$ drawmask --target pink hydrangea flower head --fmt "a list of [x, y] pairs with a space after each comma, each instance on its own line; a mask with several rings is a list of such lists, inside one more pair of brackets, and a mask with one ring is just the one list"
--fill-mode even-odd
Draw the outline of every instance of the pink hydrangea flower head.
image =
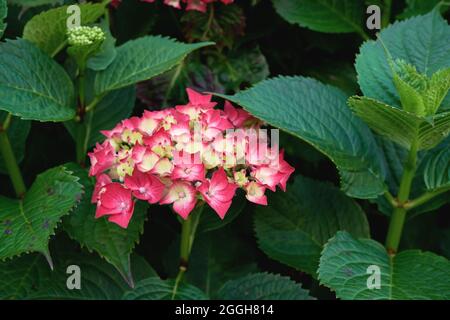
[[173, 211], [186, 220], [199, 200], [205, 202], [223, 219], [228, 212], [238, 187], [245, 191], [247, 200], [259, 205], [267, 205], [266, 188], [274, 192], [278, 187], [285, 191], [288, 178], [295, 171], [284, 158], [284, 151], [278, 152], [278, 146], [268, 147], [269, 141], [266, 130], [261, 128], [262, 123], [243, 110], [226, 102], [223, 110], [216, 107], [211, 95], [207, 95], [188, 89], [189, 102], [185, 105], [181, 105], [159, 111], [145, 111], [141, 117], [133, 117], [124, 120], [111, 130], [102, 131], [106, 138], [102, 144], [98, 144], [89, 155], [91, 162], [90, 175], [97, 179], [91, 201], [97, 204], [96, 217], [107, 216], [109, 220], [125, 228], [127, 227], [132, 217], [135, 201], [140, 200], [155, 204], [172, 204]]

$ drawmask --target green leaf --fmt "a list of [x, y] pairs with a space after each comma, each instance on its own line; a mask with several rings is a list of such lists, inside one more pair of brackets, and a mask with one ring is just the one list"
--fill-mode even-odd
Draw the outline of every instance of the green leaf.
[[51, 276], [51, 272], [45, 259], [42, 255], [35, 254], [28, 255], [4, 262], [0, 262], [0, 299], [9, 299], [7, 300], [24, 299], [32, 295], [36, 287], [37, 289], [46, 278]]
[[[401, 252], [394, 256], [389, 256], [383, 246], [376, 241], [367, 239], [356, 240], [345, 232], [339, 232], [326, 245], [322, 253], [318, 272], [321, 283], [329, 287], [336, 292], [337, 297], [343, 299], [410, 299], [414, 300], [433, 299], [446, 300], [450, 299], [450, 282], [446, 279], [450, 279], [450, 263], [447, 259], [428, 252], [422, 252], [418, 250], [409, 250]], [[368, 272], [369, 266], [376, 266], [380, 268], [380, 289], [369, 289], [367, 285], [372, 283], [369, 279], [373, 272]]]
[[362, 32], [362, 26], [365, 11], [364, 0], [276, 0], [272, 0], [276, 10], [284, 19], [293, 24], [298, 24], [316, 31], [328, 33], [335, 33]]
[[298, 176], [293, 184], [288, 186], [286, 194], [274, 194], [269, 199], [270, 206], [264, 207], [257, 207], [255, 215], [255, 229], [260, 249], [273, 259], [310, 274], [315, 278], [322, 246], [339, 230], [346, 230], [358, 237], [370, 237], [369, 226], [365, 214], [356, 202], [348, 197], [335, 187], [330, 184], [316, 181]]
[[116, 39], [112, 35], [109, 29], [109, 25], [108, 25], [106, 20], [102, 20], [99, 26], [105, 32], [106, 38], [101, 47], [99, 52], [90, 58], [87, 62], [87, 67], [93, 70], [99, 71], [107, 68], [112, 62], [115, 58], [117, 53], [115, 45]]
[[356, 63], [359, 84], [365, 96], [381, 101], [391, 106], [400, 107], [400, 99], [393, 82], [393, 76], [384, 47], [388, 50], [393, 59], [400, 59], [416, 67], [417, 71], [429, 77], [439, 70], [450, 67], [450, 27], [446, 21], [441, 17], [438, 11], [434, 11], [424, 16], [420, 16], [404, 21], [396, 23], [381, 31], [379, 38], [383, 40], [384, 46], [381, 44], [381, 40], [365, 42], [361, 48]]
[[435, 190], [450, 187], [450, 144], [448, 143], [442, 146], [442, 147], [432, 151], [432, 152], [427, 158], [425, 166], [424, 175], [424, 179], [427, 189], [431, 190]]
[[400, 60], [395, 63], [395, 67], [401, 70], [395, 70], [393, 77], [394, 84], [398, 92], [403, 110], [419, 116], [423, 116], [426, 114], [426, 110], [423, 97], [421, 93], [427, 86], [427, 77], [417, 72], [415, 67]]
[[0, 39], [1, 39], [5, 30], [7, 25], [6, 24], [4, 21], [6, 18], [8, 13], [8, 9], [6, 0], [0, 0]]
[[312, 300], [313, 298], [309, 294], [308, 290], [303, 289], [300, 285], [288, 278], [278, 275], [266, 273], [256, 273], [234, 280], [228, 281], [221, 289], [219, 293], [220, 299], [225, 300]]
[[[91, 300], [120, 299], [129, 288], [113, 267], [95, 255], [72, 251], [68, 254], [58, 250], [55, 260], [55, 268], [51, 272], [43, 256], [33, 254], [0, 263], [0, 299], [66, 299]], [[132, 256], [133, 269], [139, 270], [137, 280], [157, 275], [144, 259], [138, 256]], [[71, 290], [67, 288], [67, 282], [71, 274], [67, 272], [67, 268], [72, 265], [80, 267], [81, 281], [81, 289]]]
[[[119, 300], [125, 292], [130, 289], [128, 284], [119, 276], [115, 269], [97, 257], [92, 255], [71, 253], [70, 255], [61, 255], [56, 273], [44, 281], [36, 292], [32, 294], [31, 299], [48, 299], [52, 300], [56, 299], [79, 300]], [[145, 277], [156, 276], [155, 272], [142, 257], [132, 255], [131, 262], [133, 269], [139, 270], [137, 280], [141, 280]], [[81, 290], [69, 290], [66, 285], [69, 276], [66, 271], [69, 265], [75, 265], [80, 267], [81, 275]]]
[[80, 183], [84, 186], [85, 192], [84, 198], [74, 211], [64, 222], [64, 228], [70, 237], [78, 242], [89, 250], [97, 252], [103, 258], [114, 266], [131, 286], [134, 284], [130, 261], [131, 254], [143, 231], [144, 224], [147, 214], [147, 204], [141, 201], [136, 204], [133, 216], [128, 228], [124, 229], [108, 221], [104, 218], [96, 219], [95, 216], [96, 206], [90, 202], [95, 184], [93, 180], [89, 178], [88, 172], [76, 164], [71, 163], [65, 166], [80, 178]]
[[[402, 19], [406, 19], [414, 16], [428, 13], [434, 9], [438, 4], [443, 3], [443, 0], [406, 0], [406, 9], [396, 18]], [[443, 13], [448, 10], [449, 6], [447, 5], [442, 5], [439, 11]]]
[[447, 69], [442, 69], [432, 75], [429, 83], [429, 87], [428, 91], [424, 94], [424, 100], [427, 114], [432, 114], [436, 113], [446, 97], [450, 89], [450, 68], [445, 68]]
[[[246, 20], [244, 9], [239, 6], [218, 5], [213, 8], [209, 7], [207, 14], [194, 10], [184, 12], [180, 20], [182, 30], [184, 37], [189, 43], [193, 43], [206, 40], [215, 42], [218, 48], [226, 47], [232, 49], [234, 44], [236, 44], [238, 39], [245, 34]], [[211, 19], [211, 15], [213, 15], [213, 19]]]
[[45, 172], [39, 175], [31, 187], [27, 192], [23, 200], [15, 200], [4, 197], [0, 197], [0, 207], [2, 211], [0, 226], [0, 261], [23, 253], [34, 252], [39, 252], [45, 255], [51, 263], [48, 248], [48, 243], [50, 236], [54, 234], [54, 230], [62, 217], [68, 214], [71, 210], [81, 198], [82, 194], [82, 186], [77, 182], [78, 178], [72, 175], [63, 167], [56, 167]]
[[265, 57], [261, 52], [259, 47], [257, 46], [252, 48], [245, 48], [233, 50], [226, 55], [228, 56], [222, 56], [212, 63], [212, 68], [218, 79], [218, 80], [224, 87], [227, 92], [235, 92], [244, 86], [246, 87], [250, 85], [255, 84], [265, 79], [270, 75], [269, 67]]
[[216, 94], [240, 105], [256, 117], [266, 122], [306, 141], [330, 158], [336, 165], [340, 171], [342, 179], [342, 188], [350, 196], [362, 198], [372, 198], [384, 192], [384, 170], [381, 158], [373, 136], [368, 128], [358, 117], [354, 116], [346, 105], [347, 96], [338, 89], [321, 83], [313, 79], [300, 77], [280, 77], [264, 81], [247, 90], [240, 92], [233, 96]]
[[418, 139], [419, 143], [419, 150], [426, 149], [430, 149], [436, 146], [450, 134], [450, 112], [442, 113], [427, 119], [408, 112], [404, 110], [387, 105], [371, 98], [354, 96], [349, 99], [349, 104], [353, 111], [373, 129], [377, 133], [397, 143], [403, 147], [409, 150], [412, 144]]
[[[219, 289], [226, 281], [240, 277], [252, 272], [257, 272], [258, 270], [255, 260], [254, 247], [237, 234], [237, 230], [233, 228], [227, 227], [220, 230], [197, 235], [192, 250], [189, 263], [189, 267], [185, 275], [186, 281], [202, 290], [211, 298], [215, 298]], [[167, 261], [167, 266], [166, 271], [173, 271], [168, 267], [173, 267], [174, 271], [170, 274], [174, 276], [178, 273], [179, 249], [179, 238], [174, 241], [177, 250], [171, 252], [173, 259]], [[232, 252], [232, 254], [224, 254], [224, 252]]]
[[132, 40], [117, 48], [117, 54], [115, 60], [104, 70], [99, 72], [95, 81], [95, 90], [96, 96], [110, 91], [124, 87], [149, 79], [170, 69], [179, 63], [191, 52], [205, 46], [214, 44], [210, 42], [205, 42], [193, 44], [184, 44], [171, 39], [157, 36], [146, 36], [136, 40]]
[[74, 88], [71, 80], [63, 68], [30, 42], [22, 39], [16, 40], [9, 40], [5, 43], [0, 44], [0, 95], [0, 109], [7, 111], [23, 119], [43, 121], [61, 121], [72, 119], [75, 115], [75, 109], [72, 107], [74, 103]]
[[[21, 163], [24, 157], [25, 153], [26, 142], [31, 126], [31, 122], [22, 120], [12, 116], [11, 120], [10, 125], [7, 130], [8, 139], [13, 142], [11, 145], [17, 162]], [[7, 170], [4, 163], [2, 155], [0, 153], [0, 172], [6, 174]], [[0, 123], [3, 123], [7, 115], [7, 112], [0, 111]]]
[[197, 231], [198, 233], [203, 232], [207, 232], [216, 230], [221, 228], [227, 225], [235, 220], [244, 209], [246, 207], [247, 201], [245, 197], [239, 190], [234, 198], [231, 206], [223, 220], [215, 214], [212, 208], [208, 206], [204, 208], [204, 211], [201, 216]]
[[[174, 280], [162, 280], [157, 277], [150, 277], [152, 278], [145, 279], [139, 282], [133, 290], [126, 293], [123, 297], [124, 300], [171, 300], [174, 286]], [[184, 283], [180, 283], [177, 290], [174, 300], [207, 300], [208, 298], [202, 291], [195, 287]]]
[[12, 4], [13, 4], [21, 6], [28, 8], [40, 6], [45, 5], [53, 5], [61, 2], [61, 0], [7, 0]]
[[[32, 42], [44, 51], [51, 56], [55, 56], [58, 52], [64, 48], [67, 42], [67, 19], [71, 16], [67, 12], [68, 5], [52, 9], [51, 9], [33, 17], [25, 26], [23, 33], [23, 38]], [[81, 25], [87, 25], [95, 22], [98, 18], [104, 14], [104, 5], [100, 3], [98, 4], [87, 3], [85, 4], [78, 4], [80, 11]]]
[[[91, 127], [89, 134], [89, 138], [87, 146], [90, 147], [94, 146], [98, 142], [104, 140], [105, 138], [100, 131], [103, 130], [111, 130], [118, 123], [122, 120], [129, 117], [131, 114], [135, 104], [136, 90], [134, 86], [128, 87], [113, 91], [109, 93], [98, 103], [93, 111], [93, 115]], [[78, 122], [72, 121], [64, 122], [65, 126], [73, 138], [76, 139], [77, 131], [81, 126]]]

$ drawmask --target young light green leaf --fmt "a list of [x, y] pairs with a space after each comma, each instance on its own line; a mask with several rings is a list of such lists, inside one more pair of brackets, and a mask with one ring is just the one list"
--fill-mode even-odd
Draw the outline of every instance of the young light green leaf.
[[64, 228], [70, 237], [78, 242], [89, 250], [97, 253], [117, 269], [130, 286], [134, 285], [133, 276], [130, 263], [130, 256], [143, 231], [143, 227], [147, 214], [147, 205], [143, 202], [138, 202], [135, 207], [133, 216], [127, 229], [122, 228], [104, 218], [96, 219], [95, 214], [96, 206], [91, 201], [94, 185], [93, 180], [88, 177], [88, 173], [77, 164], [71, 163], [65, 166], [75, 174], [80, 179], [80, 183], [84, 186], [85, 192], [84, 198], [71, 215], [67, 217], [64, 222]]
[[449, 143], [442, 145], [442, 147], [432, 151], [432, 153], [427, 157], [423, 176], [427, 189], [432, 190], [436, 190], [444, 188], [450, 188], [450, 144]]
[[[44, 51], [51, 56], [54, 56], [67, 45], [67, 20], [70, 15], [67, 11], [68, 6], [62, 6], [57, 8], [46, 11], [33, 17], [25, 26], [23, 33], [23, 38], [32, 42]], [[104, 4], [98, 3], [99, 4], [86, 3], [78, 5], [81, 11], [80, 13], [81, 25], [87, 25], [94, 22], [104, 14]]]
[[348, 195], [361, 198], [372, 198], [384, 192], [384, 167], [373, 136], [367, 126], [349, 110], [346, 104], [347, 97], [342, 91], [309, 78], [297, 77], [280, 77], [264, 81], [247, 90], [240, 92], [233, 96], [223, 95], [217, 95], [240, 105], [256, 117], [270, 124], [296, 136], [308, 142], [331, 159], [337, 166], [340, 171], [342, 180], [341, 186]]
[[296, 283], [287, 277], [284, 277], [279, 275], [266, 273], [256, 273], [234, 280], [228, 281], [221, 289], [219, 293], [220, 299], [225, 300], [310, 300], [314, 299], [309, 294], [308, 290], [303, 289], [300, 284]]
[[395, 62], [393, 78], [394, 84], [398, 92], [403, 110], [419, 116], [424, 116], [426, 113], [424, 101], [423, 97], [421, 93], [427, 88], [427, 77], [418, 73], [415, 67], [401, 60]]
[[315, 31], [330, 33], [342, 33], [355, 32], [364, 33], [362, 27], [363, 19], [365, 11], [364, 0], [300, 0], [272, 0], [276, 10], [284, 19], [293, 24], [295, 23], [311, 29]]
[[[125, 293], [123, 297], [124, 300], [171, 300], [174, 287], [174, 280], [162, 280], [158, 277], [150, 277], [152, 278], [145, 279], [139, 282], [134, 289]], [[201, 290], [191, 285], [183, 283], [180, 283], [177, 290], [174, 300], [207, 300], [208, 298]]]
[[354, 96], [348, 100], [350, 107], [355, 113], [359, 117], [367, 123], [370, 128], [379, 134], [388, 138], [409, 150], [411, 143], [417, 139], [418, 132], [420, 124], [426, 120], [404, 110], [387, 105], [371, 98]]
[[7, 3], [6, 0], [0, 0], [0, 39], [1, 39], [6, 28], [6, 23], [3, 21], [6, 19], [8, 11]]
[[358, 237], [370, 237], [369, 226], [365, 214], [356, 202], [346, 196], [338, 189], [330, 184], [316, 181], [298, 176], [293, 184], [289, 186], [286, 194], [275, 194], [269, 198], [270, 206], [257, 208], [255, 215], [255, 229], [260, 249], [273, 259], [310, 274], [315, 278], [322, 246], [339, 230], [346, 230]]
[[98, 95], [134, 84], [141, 81], [147, 80], [170, 69], [179, 63], [191, 52], [197, 49], [214, 44], [209, 42], [190, 44], [181, 43], [169, 38], [165, 38], [157, 36], [147, 36], [135, 40], [131, 40], [118, 48], [116, 58], [105, 70], [99, 72], [95, 81], [95, 94]]
[[434, 114], [436, 113], [446, 97], [450, 89], [450, 68], [446, 68], [440, 70], [433, 74], [430, 80], [429, 84], [429, 88], [424, 95], [424, 99], [426, 111], [427, 114]]
[[[351, 300], [356, 299], [372, 299], [377, 300], [381, 299], [402, 300], [409, 299], [416, 300], [431, 299], [446, 300], [450, 299], [450, 282], [446, 279], [450, 279], [450, 262], [445, 258], [429, 252], [422, 252], [418, 250], [409, 250], [401, 252], [394, 256], [389, 256], [383, 246], [376, 241], [367, 239], [356, 240], [346, 232], [338, 232], [325, 246], [320, 259], [319, 276], [320, 282], [335, 291], [338, 298]], [[379, 276], [379, 288], [376, 290], [377, 282]]]
[[397, 143], [408, 150], [415, 141], [419, 140], [419, 150], [430, 149], [436, 146], [450, 134], [450, 113], [442, 113], [427, 119], [408, 112], [404, 110], [387, 105], [371, 98], [354, 96], [349, 99], [349, 104], [352, 110], [372, 128], [377, 133]]
[[[134, 107], [136, 96], [136, 91], [135, 86], [128, 87], [113, 91], [109, 93], [98, 103], [93, 111], [92, 119], [87, 146], [91, 147], [105, 138], [100, 131], [112, 129], [117, 123], [124, 119], [128, 118], [131, 114]], [[64, 123], [71, 136], [75, 139], [80, 126], [85, 125], [71, 120]]]
[[34, 252], [39, 252], [45, 255], [51, 263], [48, 247], [48, 243], [50, 236], [54, 234], [54, 230], [62, 217], [70, 212], [82, 196], [82, 186], [77, 182], [78, 178], [74, 176], [63, 167], [56, 167], [45, 172], [39, 175], [31, 187], [27, 192], [23, 200], [15, 200], [4, 197], [0, 197], [0, 206], [2, 213], [0, 223], [0, 261], [23, 253]]
[[[31, 122], [27, 121], [21, 120], [15, 117], [12, 117], [9, 128], [7, 129], [7, 133], [9, 140], [13, 142], [11, 145], [17, 162], [19, 163], [23, 160], [25, 153], [26, 142], [31, 126]], [[7, 172], [2, 155], [0, 153], [0, 172], [6, 174]], [[0, 123], [3, 123], [6, 118], [7, 114], [6, 112], [0, 111]]]
[[22, 39], [16, 40], [9, 40], [5, 43], [0, 44], [0, 109], [7, 111], [23, 119], [43, 121], [62, 121], [71, 119], [75, 116], [74, 101], [74, 88], [71, 80], [63, 68], [30, 42]]
[[385, 47], [394, 59], [400, 59], [416, 67], [419, 72], [430, 77], [437, 71], [450, 67], [450, 25], [440, 16], [439, 11], [435, 10], [429, 14], [412, 18], [408, 20], [396, 23], [381, 31], [379, 38], [383, 40], [383, 46], [380, 40], [365, 42], [361, 48], [356, 63], [359, 84], [365, 96], [381, 101], [391, 106], [400, 107], [400, 99], [394, 84], [388, 56], [385, 51]]

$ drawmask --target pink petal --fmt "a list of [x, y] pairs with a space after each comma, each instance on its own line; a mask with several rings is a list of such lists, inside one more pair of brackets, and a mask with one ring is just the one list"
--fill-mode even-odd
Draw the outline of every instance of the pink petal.
[[134, 201], [133, 201], [131, 206], [130, 206], [129, 210], [123, 212], [119, 214], [113, 215], [111, 215], [108, 219], [108, 221], [115, 223], [121, 227], [123, 228], [127, 228], [130, 221], [132, 217], [134, 210]]

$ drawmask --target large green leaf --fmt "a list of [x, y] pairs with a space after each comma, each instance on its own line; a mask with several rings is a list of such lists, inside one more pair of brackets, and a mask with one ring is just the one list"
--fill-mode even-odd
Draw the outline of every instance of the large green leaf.
[[[340, 232], [326, 244], [320, 259], [319, 276], [321, 283], [329, 287], [336, 292], [337, 297], [343, 299], [411, 299], [415, 300], [430, 299], [450, 299], [450, 263], [447, 259], [428, 252], [422, 252], [418, 250], [409, 250], [401, 252], [394, 256], [389, 256], [383, 246], [376, 241], [367, 239], [356, 240], [349, 234], [345, 232]], [[368, 283], [372, 284], [369, 278], [372, 274], [369, 268], [371, 266], [379, 267], [380, 273], [380, 288], [369, 289]]]
[[[87, 147], [91, 147], [105, 138], [100, 131], [103, 130], [109, 130], [113, 128], [122, 120], [128, 118], [131, 114], [135, 104], [136, 93], [135, 86], [128, 87], [113, 91], [109, 93], [98, 103], [93, 111], [92, 120], [90, 127], [88, 140]], [[64, 123], [69, 132], [75, 140], [77, 136], [77, 132], [85, 123], [81, 124], [72, 120]]]
[[356, 61], [356, 67], [360, 86], [365, 96], [376, 99], [392, 106], [400, 107], [399, 96], [393, 82], [393, 76], [383, 44], [394, 59], [401, 59], [416, 67], [419, 72], [430, 76], [439, 70], [450, 67], [450, 26], [439, 14], [436, 10], [426, 15], [417, 17], [404, 21], [395, 23], [381, 32], [378, 40], [365, 42], [361, 49]]
[[[67, 20], [70, 16], [67, 12], [68, 6], [63, 6], [53, 9], [51, 9], [33, 17], [25, 26], [23, 33], [23, 38], [32, 42], [48, 54], [52, 56], [56, 55], [66, 45], [67, 39]], [[95, 22], [98, 18], [104, 14], [104, 5], [99, 3], [100, 4], [85, 3], [87, 4], [79, 4], [80, 12], [81, 25], [86, 25]]]
[[442, 113], [427, 119], [401, 109], [390, 106], [371, 98], [355, 96], [349, 99], [349, 104], [353, 111], [371, 127], [374, 131], [383, 136], [388, 138], [409, 150], [412, 144], [417, 140], [419, 141], [418, 150], [430, 149], [436, 146], [450, 134], [450, 112]]
[[124, 229], [108, 221], [104, 218], [96, 219], [95, 214], [96, 206], [91, 203], [91, 199], [94, 186], [94, 181], [88, 177], [88, 172], [76, 164], [72, 163], [65, 166], [70, 170], [73, 171], [74, 175], [78, 176], [85, 190], [84, 198], [71, 215], [64, 221], [64, 228], [71, 238], [77, 241], [91, 251], [95, 251], [102, 257], [116, 268], [128, 283], [133, 286], [133, 279], [130, 261], [131, 254], [143, 231], [144, 224], [147, 214], [147, 205], [142, 201], [137, 203], [135, 207], [133, 216], [128, 228]]
[[[26, 141], [31, 127], [31, 122], [22, 120], [12, 116], [11, 120], [10, 125], [7, 130], [8, 139], [13, 142], [11, 146], [17, 162], [19, 163], [23, 160], [25, 152]], [[0, 173], [8, 173], [6, 168], [3, 159], [3, 157], [0, 153]], [[0, 123], [3, 123], [6, 118], [7, 114], [6, 112], [0, 111]]]
[[309, 294], [309, 292], [287, 277], [266, 273], [256, 273], [234, 280], [228, 281], [221, 289], [219, 293], [220, 299], [225, 300], [309, 300], [314, 299]]
[[74, 176], [63, 167], [56, 167], [45, 172], [39, 175], [31, 187], [27, 192], [23, 200], [15, 200], [4, 197], [0, 197], [0, 206], [2, 213], [0, 223], [0, 260], [29, 252], [40, 252], [45, 255], [50, 260], [48, 248], [48, 242], [61, 218], [69, 212], [82, 197], [82, 186], [77, 182], [78, 178]]
[[170, 69], [179, 63], [191, 52], [202, 47], [214, 44], [210, 42], [205, 42], [193, 44], [184, 44], [171, 39], [157, 36], [146, 36], [136, 40], [132, 40], [117, 48], [117, 54], [115, 60], [104, 70], [99, 72], [95, 81], [95, 91], [96, 95], [100, 95], [109, 91], [121, 88], [149, 79]]
[[6, 19], [8, 11], [7, 4], [6, 0], [0, 0], [0, 37], [1, 39], [6, 28], [6, 24], [4, 21], [4, 19]]
[[[36, 254], [28, 255], [5, 262], [0, 262], [0, 299], [72, 299], [91, 300], [120, 299], [124, 293], [130, 289], [113, 267], [109, 265], [98, 257], [91, 254], [79, 253], [74, 250], [68, 254], [59, 250], [55, 258], [55, 269], [51, 271], [43, 257]], [[132, 256], [133, 269], [139, 270], [137, 280], [157, 275], [144, 259], [138, 256]], [[71, 274], [66, 272], [70, 265], [79, 266], [81, 277], [80, 281], [81, 289], [71, 290], [67, 288], [67, 281]]]
[[43, 121], [62, 121], [70, 119], [75, 116], [74, 101], [74, 90], [73, 85], [69, 77], [63, 68], [30, 42], [22, 39], [16, 40], [9, 40], [5, 43], [0, 44], [0, 109], [4, 110], [24, 119]]
[[39, 6], [44, 5], [53, 5], [59, 3], [61, 3], [61, 0], [7, 0], [12, 4], [19, 5], [27, 8]]
[[[443, 4], [443, 0], [406, 0], [406, 7], [404, 11], [397, 17], [403, 19], [409, 18], [414, 16], [421, 15], [428, 13], [434, 9], [438, 4]], [[448, 5], [441, 5], [441, 12], [447, 11], [449, 7]]]
[[291, 23], [295, 23], [311, 29], [315, 31], [330, 33], [362, 32], [363, 19], [365, 11], [364, 0], [272, 0], [276, 10], [284, 19]]
[[236, 234], [236, 230], [227, 228], [227, 230], [223, 229], [205, 234], [199, 235], [194, 243], [188, 269], [185, 280], [203, 290], [209, 297], [215, 297], [218, 289], [228, 280], [237, 278], [249, 273], [258, 271], [255, 261], [256, 257], [252, 252], [253, 248], [244, 242], [245, 240], [239, 238]]
[[255, 215], [255, 228], [259, 246], [268, 256], [290, 266], [315, 276], [322, 247], [338, 230], [346, 230], [358, 237], [370, 237], [369, 226], [365, 214], [356, 202], [348, 197], [335, 187], [330, 184], [316, 181], [298, 176], [293, 184], [288, 186], [286, 194], [275, 194], [269, 198], [270, 205], [266, 207], [257, 207]]
[[253, 115], [265, 121], [306, 141], [328, 156], [339, 168], [342, 179], [342, 188], [348, 195], [363, 198], [372, 198], [384, 192], [384, 167], [373, 136], [367, 126], [357, 117], [353, 115], [346, 104], [347, 96], [337, 88], [325, 85], [313, 79], [300, 77], [280, 77], [261, 82], [252, 88], [238, 93], [233, 96], [219, 95], [242, 106]]
[[[240, 237], [235, 227], [230, 225], [214, 232], [202, 233], [198, 234], [194, 242], [189, 261], [189, 265], [184, 279], [189, 283], [199, 288], [207, 295], [212, 298], [216, 298], [217, 292], [223, 284], [229, 280], [241, 277], [249, 273], [258, 271], [255, 261], [254, 247], [244, 238]], [[179, 256], [179, 247], [180, 239], [176, 236], [165, 257], [165, 270], [169, 277], [174, 277], [178, 274]], [[224, 252], [232, 252], [232, 254], [224, 254]]]
[[427, 189], [434, 190], [450, 188], [450, 143], [446, 143], [441, 147], [435, 150], [427, 157], [424, 172], [424, 179]]
[[[145, 279], [139, 282], [133, 290], [126, 293], [123, 297], [124, 300], [168, 300], [172, 299], [174, 284], [174, 280], [162, 280], [157, 277], [150, 277], [152, 278]], [[208, 298], [201, 290], [189, 284], [181, 283], [178, 287], [174, 300], [207, 300]]]

